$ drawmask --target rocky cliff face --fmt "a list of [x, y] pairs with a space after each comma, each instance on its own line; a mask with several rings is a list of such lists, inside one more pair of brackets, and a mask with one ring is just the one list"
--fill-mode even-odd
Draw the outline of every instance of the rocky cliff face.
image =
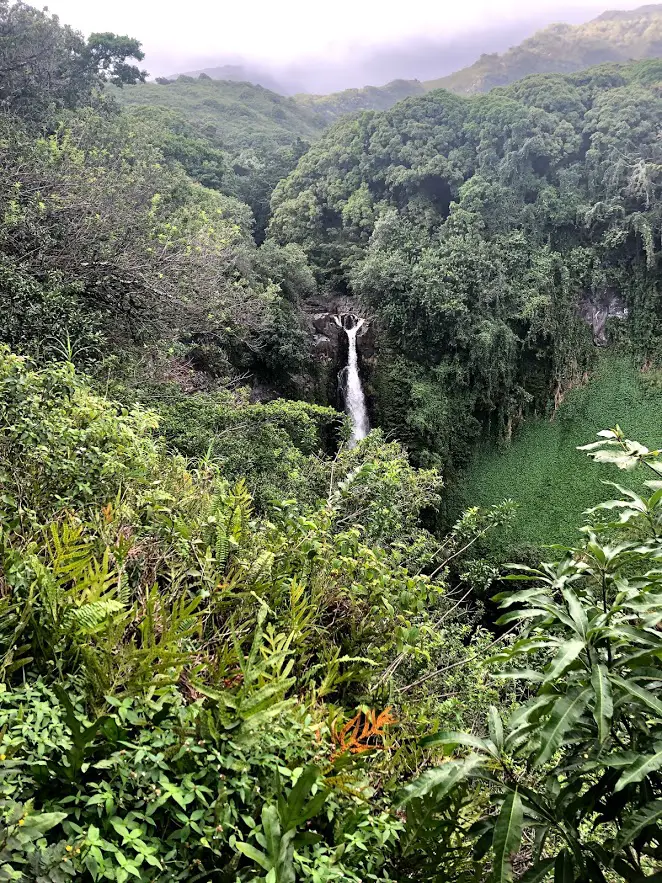
[[622, 296], [614, 290], [608, 289], [598, 293], [585, 296], [580, 303], [579, 310], [581, 318], [591, 326], [593, 333], [593, 341], [598, 346], [603, 347], [608, 346], [607, 323], [610, 318], [614, 318], [622, 320], [626, 319], [628, 315], [628, 309]]
[[318, 398], [340, 409], [344, 406], [338, 386], [338, 374], [347, 365], [348, 349], [347, 335], [335, 317], [351, 314], [364, 318], [365, 322], [357, 334], [357, 352], [361, 377], [365, 387], [369, 410], [371, 410], [370, 379], [374, 371], [376, 356], [376, 324], [365, 312], [359, 304], [345, 297], [332, 295], [313, 299], [302, 305], [304, 315], [313, 344], [314, 357], [318, 372], [317, 393]]
[[[352, 311], [333, 313], [328, 312], [313, 314], [312, 323], [314, 330], [314, 348], [317, 355], [324, 358], [331, 358], [336, 359], [339, 352], [347, 346], [346, 336], [342, 327], [337, 323], [336, 318], [349, 314], [361, 316], [360, 312]], [[369, 360], [375, 358], [375, 331], [374, 324], [367, 318], [365, 323], [359, 330], [357, 337], [357, 346], [364, 360]]]

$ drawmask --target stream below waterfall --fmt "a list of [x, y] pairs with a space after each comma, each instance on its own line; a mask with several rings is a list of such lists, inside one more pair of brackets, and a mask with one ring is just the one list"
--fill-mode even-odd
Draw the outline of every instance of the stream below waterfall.
[[353, 447], [362, 439], [366, 437], [370, 429], [365, 397], [358, 369], [357, 335], [365, 320], [349, 313], [348, 315], [334, 316], [335, 322], [346, 331], [348, 342], [348, 360], [347, 365], [340, 373], [340, 384], [344, 397], [345, 409], [351, 419], [352, 429], [348, 447]]

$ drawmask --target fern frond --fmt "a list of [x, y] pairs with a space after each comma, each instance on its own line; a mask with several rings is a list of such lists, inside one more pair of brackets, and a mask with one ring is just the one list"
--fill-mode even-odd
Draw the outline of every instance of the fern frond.
[[79, 607], [68, 610], [68, 623], [73, 623], [81, 631], [88, 634], [94, 633], [110, 617], [125, 610], [125, 608], [121, 601], [114, 599], [106, 599], [83, 604]]
[[216, 532], [215, 552], [216, 564], [219, 569], [223, 571], [225, 570], [228, 560], [230, 549], [230, 543], [227, 530], [227, 526], [223, 523], [217, 525]]

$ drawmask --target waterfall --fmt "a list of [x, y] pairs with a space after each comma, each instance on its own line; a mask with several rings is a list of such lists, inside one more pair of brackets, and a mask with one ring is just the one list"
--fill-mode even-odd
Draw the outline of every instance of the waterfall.
[[346, 315], [341, 317], [334, 317], [337, 324], [345, 330], [348, 340], [348, 363], [342, 374], [343, 386], [346, 410], [350, 417], [352, 425], [352, 430], [349, 442], [349, 447], [354, 447], [361, 439], [365, 438], [369, 431], [369, 423], [364, 394], [358, 369], [358, 360], [356, 339], [359, 330], [364, 324], [364, 319], [351, 315]]

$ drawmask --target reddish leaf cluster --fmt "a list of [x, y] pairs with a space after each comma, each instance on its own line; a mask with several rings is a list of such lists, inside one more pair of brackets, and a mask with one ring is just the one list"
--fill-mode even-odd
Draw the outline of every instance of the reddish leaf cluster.
[[391, 707], [388, 707], [378, 714], [374, 709], [367, 712], [359, 712], [338, 730], [334, 722], [331, 729], [332, 741], [336, 747], [331, 756], [332, 761], [345, 753], [358, 754], [373, 750], [383, 750], [384, 727], [397, 722], [391, 714]]

